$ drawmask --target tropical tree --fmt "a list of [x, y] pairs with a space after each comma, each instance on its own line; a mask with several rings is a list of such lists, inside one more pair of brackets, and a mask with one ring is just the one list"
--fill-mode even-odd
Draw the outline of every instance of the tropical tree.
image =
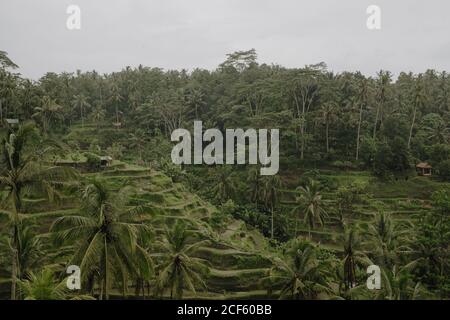
[[18, 276], [21, 274], [20, 255], [20, 244], [25, 240], [20, 238], [22, 231], [22, 221], [29, 217], [23, 213], [23, 197], [28, 193], [33, 191], [39, 194], [46, 194], [49, 200], [53, 201], [59, 194], [57, 190], [64, 185], [64, 181], [76, 179], [77, 175], [75, 171], [70, 168], [55, 167], [47, 166], [42, 162], [43, 156], [47, 154], [50, 150], [49, 148], [43, 148], [33, 137], [35, 133], [33, 124], [26, 124], [19, 127], [16, 133], [10, 130], [2, 142], [2, 161], [0, 173], [0, 189], [6, 193], [2, 207], [5, 209], [1, 212], [8, 217], [8, 226], [11, 231], [10, 240], [12, 255], [11, 282], [12, 280], [11, 296], [12, 300], [16, 298], [16, 284]]
[[377, 298], [385, 300], [414, 300], [423, 299], [426, 294], [425, 290], [421, 286], [420, 282], [414, 283], [410, 272], [415, 266], [415, 261], [402, 267], [399, 267], [395, 265], [391, 268], [381, 268], [381, 289], [379, 293], [376, 294]]
[[18, 68], [18, 67], [8, 56], [7, 52], [3, 51], [0, 50], [0, 67], [5, 68]]
[[423, 129], [426, 133], [426, 137], [430, 140], [435, 142], [439, 144], [445, 144], [449, 142], [450, 136], [450, 127], [442, 118], [438, 117], [435, 120], [435, 122], [424, 127]]
[[415, 86], [414, 91], [413, 112], [413, 116], [411, 124], [410, 129], [408, 140], [408, 149], [409, 149], [411, 145], [411, 141], [416, 120], [417, 114], [418, 109], [424, 105], [425, 101], [425, 97], [423, 88], [422, 83], [422, 79], [423, 78], [419, 77]]
[[233, 171], [229, 167], [223, 166], [218, 168], [215, 175], [215, 179], [216, 183], [212, 190], [212, 194], [213, 194], [215, 199], [222, 203], [226, 202], [231, 197], [235, 194], [235, 184], [233, 180], [233, 175], [232, 177]]
[[263, 185], [263, 197], [265, 206], [270, 210], [271, 216], [271, 238], [275, 237], [274, 236], [274, 212], [277, 205], [279, 201], [280, 188], [282, 187], [282, 182], [281, 178], [277, 175], [273, 175], [265, 178]]
[[204, 260], [193, 256], [198, 249], [208, 243], [208, 239], [199, 241], [195, 239], [195, 235], [187, 229], [186, 225], [182, 221], [177, 221], [172, 228], [166, 228], [163, 239], [157, 243], [160, 253], [156, 255], [162, 260], [159, 266], [159, 274], [156, 281], [156, 288], [160, 295], [163, 296], [165, 288], [170, 290], [170, 298], [182, 299], [185, 290], [189, 290], [195, 294], [198, 288], [207, 288], [203, 279], [204, 275], [208, 272], [208, 268]]
[[328, 154], [330, 150], [329, 143], [329, 128], [330, 124], [332, 121], [334, 116], [337, 109], [337, 105], [333, 102], [329, 102], [322, 105], [320, 110], [322, 115], [322, 119], [325, 125], [325, 129], [326, 147], [326, 153]]
[[368, 239], [365, 244], [368, 250], [370, 250], [371, 254], [375, 259], [376, 262], [383, 266], [390, 266], [396, 264], [398, 257], [401, 253], [410, 253], [413, 251], [410, 246], [411, 240], [408, 236], [408, 229], [406, 229], [400, 224], [395, 223], [390, 214], [381, 211], [377, 214], [374, 222], [368, 226]]
[[111, 88], [111, 92], [110, 99], [113, 104], [114, 104], [115, 110], [116, 123], [117, 125], [120, 123], [119, 118], [119, 103], [124, 99], [122, 95], [121, 95], [119, 91], [119, 87], [115, 84], [113, 84]]
[[388, 91], [391, 81], [392, 76], [390, 72], [381, 70], [378, 74], [377, 85], [377, 92], [376, 96], [377, 100], [376, 109], [376, 113], [374, 122], [373, 135], [373, 139], [375, 139], [377, 130], [378, 122], [383, 123], [383, 118], [385, 106], [388, 99]]
[[42, 128], [44, 133], [47, 133], [50, 125], [53, 122], [59, 121], [63, 119], [63, 107], [58, 104], [54, 100], [47, 96], [42, 97], [42, 107], [34, 107], [34, 114], [31, 116], [41, 122]]
[[267, 277], [264, 277], [261, 281], [264, 286], [270, 285], [273, 288], [281, 288], [279, 298], [282, 299], [284, 298], [301, 300], [308, 299], [306, 300], [316, 299], [320, 293], [330, 293], [331, 291], [329, 286], [325, 264], [321, 264], [317, 258], [317, 247], [308, 242], [302, 242], [295, 245], [288, 251], [286, 256], [281, 259], [277, 257], [273, 260], [274, 265], [270, 270]]
[[[317, 182], [311, 179], [306, 186], [301, 186], [297, 188], [296, 204], [292, 211], [293, 213], [298, 215], [303, 214], [303, 219], [305, 224], [308, 224], [309, 230], [309, 238], [311, 238], [311, 230], [315, 228], [316, 222], [323, 226], [325, 222], [325, 218], [328, 216], [323, 201], [322, 196], [319, 190], [319, 186]], [[297, 220], [296, 218], [295, 233], [297, 236]]]
[[87, 108], [91, 106], [87, 98], [84, 94], [78, 94], [73, 97], [73, 99], [72, 103], [74, 107], [79, 109], [80, 111], [80, 116], [82, 123], [82, 127], [84, 127], [84, 112], [85, 108]]
[[251, 195], [251, 201], [255, 203], [255, 207], [258, 208], [259, 201], [261, 197], [261, 193], [263, 181], [262, 181], [260, 173], [260, 169], [257, 167], [252, 167], [248, 172], [247, 182], [249, 186], [249, 190]]
[[344, 257], [342, 261], [344, 274], [343, 279], [345, 290], [348, 290], [357, 286], [357, 278], [356, 268], [359, 266], [366, 266], [371, 264], [369, 259], [362, 249], [362, 243], [359, 236], [358, 232], [353, 228], [348, 228], [344, 231], [343, 240], [343, 245], [344, 249], [343, 253]]
[[93, 300], [94, 298], [87, 295], [79, 295], [71, 296], [67, 286], [66, 279], [61, 281], [56, 278], [54, 272], [50, 267], [46, 267], [41, 271], [37, 273], [29, 272], [27, 278], [19, 282], [20, 290], [25, 300], [64, 300], [68, 299], [73, 300]]
[[366, 108], [368, 103], [368, 97], [369, 87], [368, 80], [364, 78], [361, 82], [360, 85], [357, 99], [359, 106], [359, 116], [357, 129], [356, 150], [356, 154], [355, 159], [358, 160], [359, 158], [359, 154], [361, 139], [361, 130], [363, 115], [364, 108]]
[[137, 129], [135, 132], [130, 134], [130, 140], [129, 138], [130, 143], [130, 147], [138, 150], [139, 159], [142, 163], [143, 159], [143, 155], [142, 154], [148, 140], [148, 138], [143, 129]]
[[136, 265], [132, 263], [137, 257], [142, 262], [139, 266], [151, 270], [151, 259], [146, 250], [139, 243], [139, 239], [146, 237], [150, 231], [149, 227], [139, 221], [140, 216], [147, 211], [147, 207], [134, 207], [128, 208], [126, 204], [131, 194], [130, 188], [125, 188], [116, 193], [110, 190], [102, 180], [92, 180], [83, 190], [80, 214], [60, 217], [53, 222], [50, 229], [54, 235], [57, 243], [64, 243], [70, 240], [74, 241], [74, 254], [69, 264], [79, 265], [83, 273], [83, 281], [98, 275], [100, 288], [100, 299], [108, 299], [110, 289], [114, 279], [121, 283], [125, 295], [127, 287], [127, 280], [129, 276], [139, 273], [136, 269]]
[[191, 89], [187, 97], [188, 104], [194, 108], [195, 115], [195, 119], [200, 119], [199, 116], [199, 109], [200, 111], [205, 104], [206, 104], [204, 100], [204, 94], [200, 89], [194, 88], [195, 89]]
[[97, 104], [93, 109], [90, 116], [95, 123], [98, 128], [100, 124], [105, 118], [106, 113], [102, 106], [99, 104]]

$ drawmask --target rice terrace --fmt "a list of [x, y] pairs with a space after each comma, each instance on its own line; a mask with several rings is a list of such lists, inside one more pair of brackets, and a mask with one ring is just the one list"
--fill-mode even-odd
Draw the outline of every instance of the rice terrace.
[[[371, 50], [370, 43], [388, 38], [389, 22], [373, 30], [365, 28], [365, 8], [361, 8], [363, 37], [350, 20], [341, 22], [359, 38], [371, 37], [366, 47], [358, 44], [355, 53], [347, 54], [335, 45], [320, 52], [304, 38], [301, 51], [294, 40], [291, 47], [280, 44], [297, 33], [288, 23], [303, 23], [287, 10], [282, 10], [285, 20], [270, 25], [266, 14], [282, 9], [269, 2], [251, 14], [253, 23], [244, 21], [248, 3], [238, 10], [226, 11], [233, 4], [220, 2], [223, 18], [204, 1], [205, 16], [196, 16], [185, 4], [179, 3], [191, 16], [171, 16], [184, 10], [160, 3], [162, 12], [145, 11], [147, 4], [116, 4], [106, 8], [114, 21], [127, 21], [135, 29], [105, 27], [92, 17], [96, 4], [80, 4], [80, 13], [43, 2], [43, 8], [62, 9], [61, 36], [56, 26], [58, 20], [42, 21], [40, 25], [25, 24], [26, 29], [14, 28], [17, 24], [1, 12], [0, 61], [0, 300], [446, 300], [450, 298], [450, 77], [436, 52], [434, 68], [413, 67], [420, 54], [412, 50], [407, 58], [400, 49], [383, 61], [390, 49]], [[182, 301], [178, 306], [180, 314], [210, 316], [215, 309]], [[225, 306], [229, 312], [269, 312], [270, 305], [259, 304]], [[21, 46], [28, 46], [27, 39], [44, 42], [25, 54]], [[175, 52], [168, 47], [186, 36], [186, 46]], [[211, 19], [219, 21], [213, 37], [205, 26]], [[309, 50], [319, 61], [327, 57], [331, 63], [309, 63]], [[276, 45], [280, 62], [269, 63]], [[48, 40], [65, 37], [76, 44]], [[82, 18], [64, 25], [66, 16], [74, 20], [78, 13]], [[243, 50], [222, 51], [246, 43]], [[174, 19], [157, 23], [158, 15]], [[328, 27], [327, 42], [335, 35]], [[142, 20], [143, 10], [152, 19]], [[244, 26], [237, 33], [233, 23]], [[277, 37], [278, 28], [283, 29], [283, 37]], [[252, 31], [257, 42], [248, 40]], [[125, 44], [109, 43], [118, 38]], [[0, 6], [16, 8], [12, 2]], [[40, 47], [49, 55], [44, 59]]]

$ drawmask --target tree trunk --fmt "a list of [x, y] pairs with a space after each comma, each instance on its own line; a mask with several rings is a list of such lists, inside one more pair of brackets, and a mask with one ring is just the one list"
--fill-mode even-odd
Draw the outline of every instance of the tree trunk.
[[328, 155], [329, 152], [329, 124], [327, 119], [326, 121], [326, 151]]
[[358, 160], [359, 158], [360, 139], [360, 135], [362, 119], [363, 105], [361, 104], [359, 116], [358, 128], [357, 133], [356, 150], [356, 155], [355, 159]]
[[84, 107], [80, 106], [80, 112], [81, 116], [82, 128], [84, 128], [84, 121], [83, 112], [83, 108]]
[[18, 270], [17, 265], [17, 251], [16, 244], [14, 244], [14, 246], [12, 256], [12, 260], [11, 285], [11, 300], [16, 300], [16, 287]]
[[108, 300], [109, 300], [108, 287], [107, 277], [108, 277], [108, 259], [107, 246], [106, 237], [105, 235], [104, 244], [104, 281], [104, 285], [105, 299]]
[[116, 123], [118, 129], [119, 118], [118, 111], [118, 107], [117, 104], [115, 108], [116, 118]]
[[373, 134], [373, 139], [377, 138], [376, 137], [376, 132], [378, 120], [379, 114], [379, 107], [377, 107], [376, 117], [375, 120]]
[[273, 240], [274, 236], [274, 211], [272, 207], [271, 209], [271, 237]]
[[411, 142], [413, 129], [415, 124], [416, 117], [416, 113], [417, 109], [418, 108], [414, 107], [413, 116], [412, 124], [411, 124], [409, 136], [408, 141], [408, 149], [410, 149]]
[[300, 157], [302, 161], [304, 158], [305, 141], [304, 135], [305, 133], [305, 127], [304, 129], [305, 124], [303, 123], [302, 122], [300, 130], [301, 136], [301, 150]]

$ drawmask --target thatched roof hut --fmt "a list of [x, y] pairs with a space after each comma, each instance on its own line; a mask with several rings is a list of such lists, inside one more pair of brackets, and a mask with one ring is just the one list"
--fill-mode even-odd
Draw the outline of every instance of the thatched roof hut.
[[431, 176], [432, 174], [432, 166], [426, 162], [421, 162], [416, 165], [416, 170], [419, 175], [424, 176]]

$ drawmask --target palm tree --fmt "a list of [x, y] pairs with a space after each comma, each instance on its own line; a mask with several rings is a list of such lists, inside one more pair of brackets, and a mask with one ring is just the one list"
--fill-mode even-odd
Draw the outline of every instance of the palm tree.
[[19, 67], [8, 57], [8, 56], [7, 52], [3, 51], [0, 50], [0, 67], [5, 68], [12, 68], [14, 69]]
[[142, 265], [146, 268], [151, 268], [150, 257], [144, 248], [139, 245], [139, 239], [145, 236], [150, 232], [149, 227], [137, 221], [138, 216], [145, 211], [145, 207], [126, 208], [126, 202], [130, 194], [130, 189], [123, 189], [116, 193], [108, 189], [104, 182], [98, 180], [94, 180], [83, 189], [81, 210], [79, 215], [64, 216], [55, 220], [50, 229], [54, 233], [56, 242], [75, 241], [75, 251], [71, 264], [79, 265], [83, 273], [83, 281], [98, 274], [100, 285], [100, 299], [109, 298], [109, 291], [113, 278], [120, 282], [125, 293], [127, 284], [126, 280], [130, 274], [138, 273], [132, 263], [137, 257], [141, 257], [143, 261]]
[[247, 182], [249, 185], [249, 190], [251, 194], [251, 201], [255, 202], [255, 207], [258, 208], [258, 204], [261, 196], [261, 192], [262, 184], [261, 180], [260, 169], [256, 167], [252, 167], [248, 173]]
[[449, 141], [450, 133], [450, 128], [444, 120], [440, 120], [442, 121], [438, 121], [433, 125], [425, 127], [424, 129], [427, 133], [427, 138], [438, 143], [445, 144]]
[[87, 100], [87, 97], [83, 94], [78, 94], [73, 97], [73, 99], [72, 103], [75, 108], [79, 108], [80, 112], [80, 115], [82, 123], [82, 127], [84, 127], [84, 109], [91, 106]]
[[358, 160], [359, 158], [360, 140], [361, 134], [361, 130], [363, 111], [366, 106], [367, 106], [368, 100], [368, 81], [365, 77], [361, 82], [357, 100], [358, 100], [359, 106], [360, 106], [359, 111], [359, 116], [357, 133], [356, 148], [356, 155], [355, 159]]
[[105, 111], [101, 105], [99, 104], [97, 104], [94, 108], [91, 114], [91, 115], [92, 120], [96, 123], [97, 129], [99, 126], [101, 121], [103, 121], [105, 117]]
[[[317, 182], [313, 180], [310, 180], [309, 184], [304, 187], [297, 188], [298, 194], [296, 198], [296, 205], [291, 212], [299, 214], [303, 213], [304, 223], [308, 223], [309, 229], [309, 238], [311, 238], [311, 230], [315, 228], [316, 224], [316, 220], [322, 227], [324, 225], [327, 215], [322, 198], [319, 190], [319, 186]], [[295, 232], [297, 237], [297, 221], [296, 219]]]
[[10, 240], [12, 253], [12, 258], [11, 279], [12, 283], [11, 292], [11, 299], [16, 299], [16, 283], [18, 275], [20, 275], [20, 252], [22, 221], [28, 217], [22, 211], [22, 199], [24, 195], [29, 192], [34, 191], [39, 194], [46, 193], [50, 201], [55, 199], [58, 195], [57, 189], [62, 186], [64, 181], [77, 178], [76, 172], [70, 168], [52, 167], [46, 166], [40, 161], [43, 155], [47, 153], [50, 149], [42, 149], [32, 138], [36, 128], [31, 124], [26, 124], [19, 127], [17, 132], [9, 131], [2, 142], [2, 153], [3, 159], [0, 174], [0, 190], [4, 191], [6, 195], [3, 205], [5, 209], [0, 212], [8, 216], [8, 225], [11, 230], [11, 236]]
[[[65, 300], [70, 298], [65, 279], [64, 281], [60, 281], [55, 278], [54, 273], [50, 268], [44, 268], [41, 272], [37, 273], [31, 272], [28, 273], [28, 279], [22, 280], [19, 283], [20, 288], [25, 300]], [[72, 297], [71, 300], [79, 299], [88, 300], [94, 299], [90, 296], [83, 295]]]
[[[24, 226], [18, 229], [19, 233], [17, 237], [18, 241], [17, 250], [17, 262], [18, 270], [17, 279], [24, 279], [28, 273], [32, 271], [36, 267], [41, 265], [43, 261], [43, 257], [42, 244], [39, 238], [34, 233], [30, 226]], [[0, 263], [6, 267], [8, 259], [15, 258], [12, 255], [11, 249], [13, 246], [9, 237], [5, 235], [5, 237], [0, 238], [0, 250], [1, 256], [5, 257], [4, 261], [0, 261]], [[2, 267], [2, 272], [11, 272], [11, 270]]]
[[277, 258], [274, 259], [274, 265], [267, 276], [261, 280], [263, 285], [269, 285], [273, 288], [281, 288], [280, 294], [279, 298], [300, 299], [316, 299], [319, 293], [330, 293], [331, 291], [329, 287], [324, 264], [319, 263], [317, 256], [317, 248], [309, 242], [301, 242], [293, 247], [283, 259]]
[[225, 166], [217, 168], [216, 177], [215, 179], [216, 183], [212, 190], [212, 194], [213, 194], [215, 199], [222, 203], [225, 202], [233, 196], [235, 192], [235, 184], [232, 177], [232, 170]]
[[408, 231], [402, 228], [400, 224], [395, 223], [390, 214], [382, 212], [379, 212], [376, 217], [375, 222], [368, 226], [368, 232], [369, 236], [366, 242], [367, 249], [371, 251], [371, 253], [376, 259], [379, 264], [383, 266], [388, 266], [392, 265], [396, 262], [397, 258], [400, 253], [409, 253], [414, 252], [409, 245], [410, 241], [407, 235]]
[[207, 288], [202, 276], [208, 271], [208, 267], [202, 259], [194, 257], [193, 254], [202, 246], [208, 243], [208, 240], [190, 242], [191, 234], [187, 229], [183, 222], [177, 221], [171, 229], [166, 228], [165, 234], [163, 240], [158, 242], [161, 252], [158, 256], [162, 257], [162, 262], [159, 267], [160, 271], [157, 280], [157, 289], [162, 296], [165, 288], [170, 288], [170, 298], [181, 299], [186, 288], [195, 294], [198, 287]]
[[413, 117], [410, 129], [408, 140], [408, 149], [410, 149], [411, 142], [413, 131], [415, 125], [417, 114], [417, 110], [424, 105], [425, 97], [423, 90], [422, 81], [421, 77], [419, 76], [417, 80], [416, 85], [414, 90], [413, 113]]
[[116, 120], [116, 124], [119, 124], [119, 104], [123, 99], [123, 98], [120, 94], [118, 86], [115, 84], [112, 85], [110, 100], [114, 103], [115, 109]]
[[139, 159], [142, 163], [143, 159], [142, 152], [145, 147], [148, 140], [148, 138], [145, 133], [143, 129], [137, 129], [135, 132], [130, 134], [130, 147], [138, 150], [139, 158]]
[[53, 120], [54, 121], [61, 120], [63, 117], [62, 113], [63, 107], [56, 103], [54, 100], [47, 96], [42, 97], [42, 107], [34, 107], [34, 113], [31, 118], [38, 118], [41, 122], [44, 133], [47, 133], [49, 127]]
[[373, 139], [377, 138], [376, 137], [376, 133], [379, 119], [382, 125], [383, 121], [383, 115], [384, 109], [387, 99], [387, 91], [389, 87], [391, 80], [391, 74], [389, 71], [385, 71], [381, 70], [378, 74], [377, 87], [378, 85], [377, 99], [378, 99], [377, 103], [376, 114], [374, 124], [373, 135]]
[[353, 227], [348, 229], [344, 230], [343, 241], [344, 251], [343, 266], [344, 274], [343, 278], [344, 282], [345, 290], [348, 290], [356, 286], [356, 267], [359, 265], [370, 265], [371, 263], [369, 259], [363, 251], [361, 251], [361, 243], [357, 232]]
[[377, 295], [378, 298], [385, 300], [412, 300], [423, 299], [423, 295], [425, 294], [425, 290], [421, 286], [420, 282], [414, 283], [410, 272], [415, 266], [415, 261], [402, 267], [399, 267], [395, 265], [391, 268], [381, 268], [382, 286], [380, 291]]
[[192, 89], [188, 95], [187, 98], [189, 104], [194, 107], [195, 113], [195, 119], [199, 119], [198, 111], [205, 105], [204, 99], [204, 95], [201, 91], [200, 89]]
[[330, 122], [333, 120], [334, 114], [337, 108], [336, 104], [332, 102], [330, 102], [325, 104], [321, 106], [322, 119], [325, 124], [325, 128], [326, 146], [326, 153], [328, 154], [330, 150], [329, 145], [329, 130]]
[[271, 216], [271, 238], [275, 237], [274, 236], [274, 211], [279, 201], [279, 191], [282, 186], [282, 181], [278, 175], [273, 175], [265, 178], [263, 186], [263, 197], [265, 206], [270, 210]]

